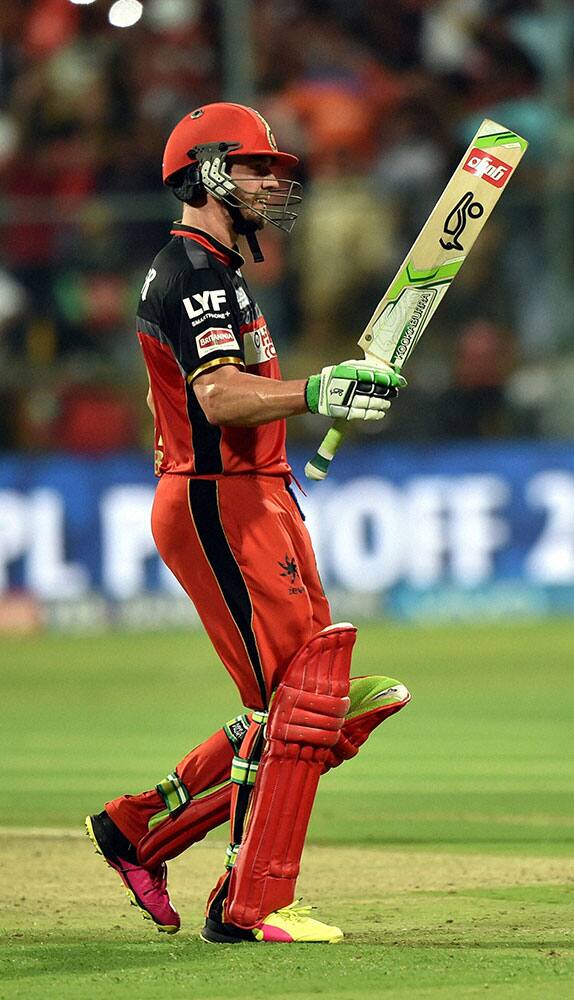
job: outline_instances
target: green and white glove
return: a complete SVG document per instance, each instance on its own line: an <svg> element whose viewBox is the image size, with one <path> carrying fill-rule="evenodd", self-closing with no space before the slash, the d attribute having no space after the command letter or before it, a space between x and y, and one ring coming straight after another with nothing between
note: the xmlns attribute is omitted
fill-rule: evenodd
<svg viewBox="0 0 574 1000"><path fill-rule="evenodd" d="M310 412L317 413L337 419L354 420L381 420L390 407L392 399L396 397L400 388L406 387L408 381L392 367L384 365L374 365L372 361L352 359L341 363L323 368L320 374L309 376L306 387L306 401Z"/></svg>

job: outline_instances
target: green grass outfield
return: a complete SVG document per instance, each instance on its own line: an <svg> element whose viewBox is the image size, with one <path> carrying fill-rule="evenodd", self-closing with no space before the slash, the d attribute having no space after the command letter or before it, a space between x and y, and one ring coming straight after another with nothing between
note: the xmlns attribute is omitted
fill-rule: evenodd
<svg viewBox="0 0 574 1000"><path fill-rule="evenodd" d="M322 779L301 879L301 891L320 906L320 914L350 932L341 947L211 948L196 940L203 900L220 866L224 829L173 865L172 882L186 926L176 938L162 938L130 911L110 874L79 837L83 817L113 795L154 785L187 750L240 709L233 687L200 633L15 638L0 640L1 718L0 848L3 871L0 923L3 934L0 1000L13 998L190 997L208 1000L238 994L261 998L356 997L574 997L572 878L574 742L574 631L569 620L496 626L405 628L394 625L361 627L354 662L354 673L385 673L400 679L413 691L413 703L374 734L358 758Z"/></svg>

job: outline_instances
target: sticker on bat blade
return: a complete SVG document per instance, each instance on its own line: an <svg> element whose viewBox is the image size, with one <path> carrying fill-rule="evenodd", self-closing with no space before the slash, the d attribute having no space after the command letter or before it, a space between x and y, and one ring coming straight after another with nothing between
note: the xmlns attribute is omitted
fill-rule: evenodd
<svg viewBox="0 0 574 1000"><path fill-rule="evenodd" d="M411 287L404 288L394 302L388 302L372 326L371 332L372 336L368 349L369 353L382 360L389 362L400 352L399 360L403 362L418 337L425 327L433 311L436 298L442 296L443 285L438 287L428 286L422 289Z"/></svg>
<svg viewBox="0 0 574 1000"><path fill-rule="evenodd" d="M437 288L431 287L423 289L414 289L404 290L412 294L403 296L409 303L409 312L405 317L406 321L391 358L392 363L402 366L421 336L447 286L442 287Z"/></svg>
<svg viewBox="0 0 574 1000"><path fill-rule="evenodd" d="M474 219L480 218L484 212L484 206L477 201L473 201L473 192L466 192L454 207L445 220L443 227L444 234L451 237L450 241L440 238L439 243L446 250L456 250L464 252L464 246L460 243L460 238L467 224L469 218Z"/></svg>
<svg viewBox="0 0 574 1000"><path fill-rule="evenodd" d="M513 168L508 164L491 154L487 154L473 146L462 168L475 176L480 177L492 185L498 188L503 187L512 172Z"/></svg>

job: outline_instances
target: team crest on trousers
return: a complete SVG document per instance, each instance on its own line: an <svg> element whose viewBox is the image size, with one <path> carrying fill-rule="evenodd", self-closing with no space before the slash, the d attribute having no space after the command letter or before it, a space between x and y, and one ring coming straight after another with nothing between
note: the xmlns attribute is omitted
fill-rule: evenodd
<svg viewBox="0 0 574 1000"><path fill-rule="evenodd" d="M299 574L298 568L294 558L286 554L284 562L278 560L278 565L280 566L282 571L280 575L289 578L290 585L288 589L289 596L304 593L305 588L301 586L295 586L295 582Z"/></svg>

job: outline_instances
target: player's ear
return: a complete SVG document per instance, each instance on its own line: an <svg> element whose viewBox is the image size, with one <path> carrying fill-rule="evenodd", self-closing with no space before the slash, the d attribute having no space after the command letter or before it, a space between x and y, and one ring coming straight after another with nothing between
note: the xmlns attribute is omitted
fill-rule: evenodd
<svg viewBox="0 0 574 1000"><path fill-rule="evenodd" d="M194 207L201 207L207 203L207 193L203 184L201 177L198 163L196 162L180 171L171 178L169 185L176 197L181 201Z"/></svg>

